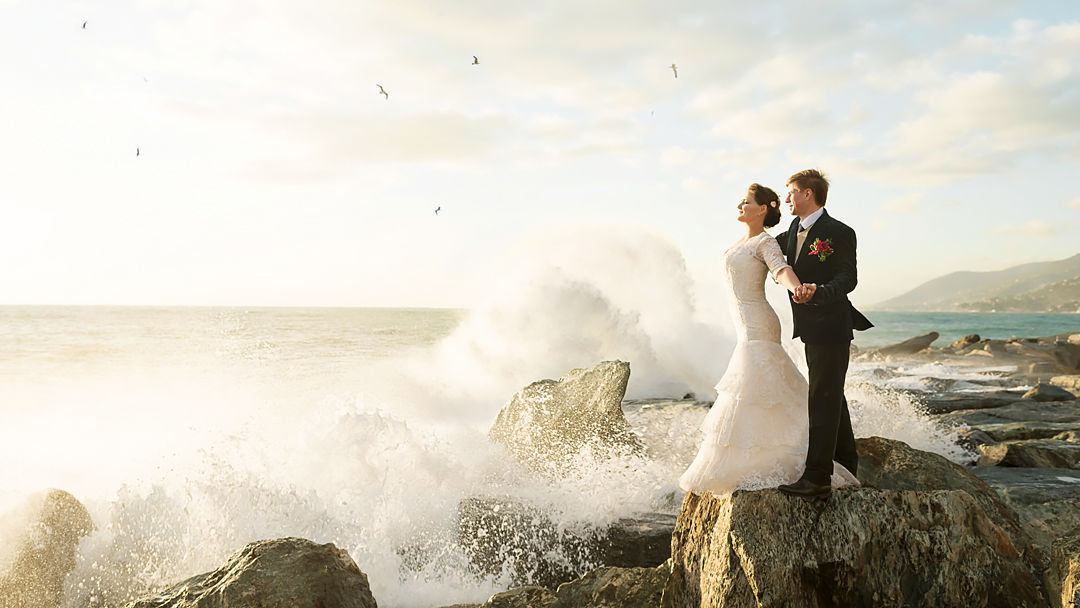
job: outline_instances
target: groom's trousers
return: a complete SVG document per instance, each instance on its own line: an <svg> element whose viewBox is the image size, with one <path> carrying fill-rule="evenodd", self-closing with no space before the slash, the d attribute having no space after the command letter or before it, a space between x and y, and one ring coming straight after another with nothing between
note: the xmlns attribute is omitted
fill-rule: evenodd
<svg viewBox="0 0 1080 608"><path fill-rule="evenodd" d="M809 441L804 478L821 485L829 484L834 460L847 468L853 474L857 473L858 457L847 404L844 394L844 387L849 360L850 341L835 344L805 344L809 381L808 413L809 421Z"/></svg>

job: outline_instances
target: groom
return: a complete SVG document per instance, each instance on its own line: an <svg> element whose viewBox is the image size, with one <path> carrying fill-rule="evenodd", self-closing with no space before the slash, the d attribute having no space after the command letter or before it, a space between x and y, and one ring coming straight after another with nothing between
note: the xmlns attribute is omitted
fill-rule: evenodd
<svg viewBox="0 0 1080 608"><path fill-rule="evenodd" d="M866 330L873 325L852 306L847 296L857 285L856 234L851 228L830 216L824 209L829 185L824 175L816 169L807 169L791 176L787 182L788 191L786 200L795 218L787 231L775 237L790 264L803 283L792 297L794 337L800 337L804 343L809 375L809 442L804 475L793 484L778 486L783 493L809 499L824 498L830 494L834 459L855 475L858 459L844 389L853 330Z"/></svg>

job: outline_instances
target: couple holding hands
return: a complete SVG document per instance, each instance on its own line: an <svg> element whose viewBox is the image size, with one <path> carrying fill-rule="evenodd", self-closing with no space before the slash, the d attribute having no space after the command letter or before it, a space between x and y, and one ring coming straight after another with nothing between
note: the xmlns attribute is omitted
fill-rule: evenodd
<svg viewBox="0 0 1080 608"><path fill-rule="evenodd" d="M787 230L774 237L764 231L781 220L780 199L774 190L752 183L738 206L738 220L746 224L747 235L724 253L724 266L733 298L738 341L728 367L716 388L719 395L702 424L703 442L696 457L679 481L683 490L721 494L740 489L778 488L785 493L810 500L827 498L835 486L856 485L858 458L844 388L853 330L865 330L873 326L847 299L857 282L855 231L825 212L829 183L819 170L807 169L789 177L785 202L794 218ZM781 345L780 321L765 296L765 280L768 275L791 292L794 335L804 342L809 379L805 379Z"/></svg>

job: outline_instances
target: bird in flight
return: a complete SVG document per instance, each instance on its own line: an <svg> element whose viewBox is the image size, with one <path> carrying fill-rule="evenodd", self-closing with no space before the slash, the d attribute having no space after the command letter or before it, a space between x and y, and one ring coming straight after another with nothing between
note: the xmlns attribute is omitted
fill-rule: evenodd
<svg viewBox="0 0 1080 608"><path fill-rule="evenodd" d="M435 209L435 213L437 216L440 210L441 210L441 206L439 206Z"/></svg>
<svg viewBox="0 0 1080 608"><path fill-rule="evenodd" d="M472 65L478 65L479 63L477 56L474 55Z"/></svg>
<svg viewBox="0 0 1080 608"><path fill-rule="evenodd" d="M388 100L388 94L382 86L377 84L379 91L380 94L384 95L385 99Z"/></svg>
<svg viewBox="0 0 1080 608"><path fill-rule="evenodd" d="M140 150L137 146L136 155L137 157L140 156Z"/></svg>
<svg viewBox="0 0 1080 608"><path fill-rule="evenodd" d="M678 77L677 73L677 69L676 64L672 63L670 67L673 71L675 79L676 78Z"/></svg>
<svg viewBox="0 0 1080 608"><path fill-rule="evenodd" d="M82 29L86 29L87 21L84 21L82 24Z"/></svg>

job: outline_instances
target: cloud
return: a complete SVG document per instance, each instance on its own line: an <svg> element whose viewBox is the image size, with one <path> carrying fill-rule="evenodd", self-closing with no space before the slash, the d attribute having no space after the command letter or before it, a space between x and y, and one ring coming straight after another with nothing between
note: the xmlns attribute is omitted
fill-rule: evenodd
<svg viewBox="0 0 1080 608"><path fill-rule="evenodd" d="M894 198L886 202L882 205L882 212L903 215L913 215L919 210L919 202L922 198L922 194L916 193Z"/></svg>
<svg viewBox="0 0 1080 608"><path fill-rule="evenodd" d="M1035 238L1051 238L1056 236L1063 231L1063 227L1058 224L1054 224L1041 220L1032 220L1024 224L1004 226L993 230L994 234L1017 236Z"/></svg>

